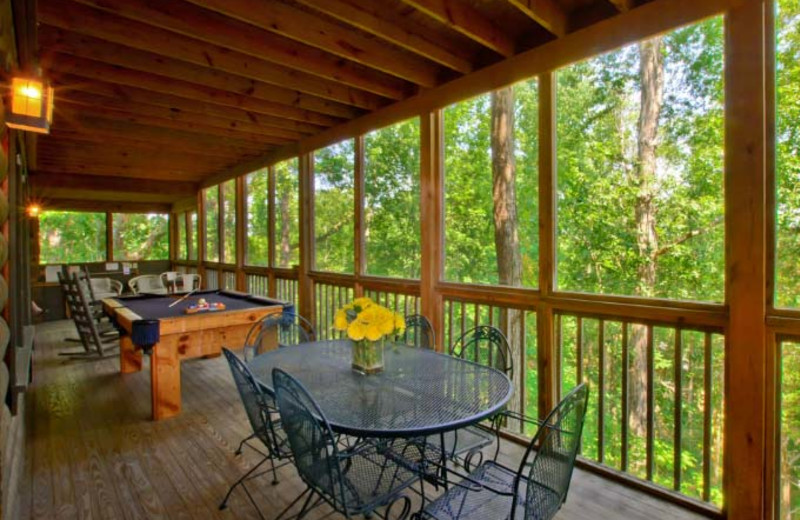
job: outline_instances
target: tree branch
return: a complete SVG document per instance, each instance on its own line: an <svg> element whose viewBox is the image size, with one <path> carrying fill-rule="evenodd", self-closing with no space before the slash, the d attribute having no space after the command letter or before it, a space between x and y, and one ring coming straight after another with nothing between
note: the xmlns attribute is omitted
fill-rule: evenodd
<svg viewBox="0 0 800 520"><path fill-rule="evenodd" d="M699 236L709 232L723 222L723 217L719 217L707 226L689 231L683 236L671 243L661 247L653 253L653 259L657 258L679 245L697 236Z"/></svg>

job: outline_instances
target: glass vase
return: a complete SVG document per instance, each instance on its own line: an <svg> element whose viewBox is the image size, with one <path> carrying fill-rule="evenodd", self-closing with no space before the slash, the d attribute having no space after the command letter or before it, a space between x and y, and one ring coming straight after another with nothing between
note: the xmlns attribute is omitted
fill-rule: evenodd
<svg viewBox="0 0 800 520"><path fill-rule="evenodd" d="M352 355L352 368L359 373L366 375L378 374L384 370L384 344L383 340L374 341L362 340L353 342Z"/></svg>

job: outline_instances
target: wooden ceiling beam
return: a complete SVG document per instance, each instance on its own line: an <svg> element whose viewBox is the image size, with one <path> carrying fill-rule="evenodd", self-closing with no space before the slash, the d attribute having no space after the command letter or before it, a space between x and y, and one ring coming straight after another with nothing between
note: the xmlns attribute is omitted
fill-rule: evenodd
<svg viewBox="0 0 800 520"><path fill-rule="evenodd" d="M271 2L266 9L263 0L188 0L201 7L211 9L225 15L254 25L260 28L299 42L309 45L427 88L435 86L440 82L440 71L438 66L425 59L397 50L393 45L387 45L340 25L280 2Z"/></svg>
<svg viewBox="0 0 800 520"><path fill-rule="evenodd" d="M221 167L237 159L234 158L200 156L183 152L159 151L144 151L130 148L89 146L76 147L70 144L60 144L56 142L39 145L39 152L43 161L56 161L61 163L95 161L99 164L118 164L141 165L156 164L185 169L187 167Z"/></svg>
<svg viewBox="0 0 800 520"><path fill-rule="evenodd" d="M209 87L270 102L346 119L351 119L365 113L362 109L251 79L241 76L213 70L207 67L165 57L151 52L141 51L95 38L65 31L54 27L43 25L40 29L40 41L46 55L52 52L61 53L75 57L88 59L147 73Z"/></svg>
<svg viewBox="0 0 800 520"><path fill-rule="evenodd" d="M555 0L509 0L513 5L548 31L558 37L562 37L567 33L568 21L568 17L561 7L557 4ZM628 0L611 0L614 1L624 2Z"/></svg>
<svg viewBox="0 0 800 520"><path fill-rule="evenodd" d="M222 119L251 124L260 127L265 127L265 131L272 128L284 129L309 134L315 134L328 127L266 115L236 108L202 102L177 96L149 91L144 89L105 82L74 75L62 75L56 87L56 99L74 93L86 93L113 98L125 102L162 107L174 113L190 113L197 116Z"/></svg>
<svg viewBox="0 0 800 520"><path fill-rule="evenodd" d="M172 195L154 192L150 193L135 193L123 190L115 190L111 191L101 190L81 190L66 188L39 188L32 186L30 191L32 199L38 201L41 206L48 206L44 201L61 199L84 200L96 200L109 202L114 201L118 202L131 201L142 203L164 203L173 204L183 198ZM131 183L129 178L125 184L132 185L142 181L141 179Z"/></svg>
<svg viewBox="0 0 800 520"><path fill-rule="evenodd" d="M98 200L61 198L54 198L43 201L42 207L47 210L63 210L126 213L169 213L172 207L171 203L147 202L109 201Z"/></svg>
<svg viewBox="0 0 800 520"><path fill-rule="evenodd" d="M632 9L636 6L635 0L607 0L616 7L618 11L622 12L626 12Z"/></svg>
<svg viewBox="0 0 800 520"><path fill-rule="evenodd" d="M83 115L67 118L72 115L58 110L53 126L62 125L85 132L97 133L101 137L110 134L134 140L149 141L179 147L184 144L190 147L202 147L212 150L218 150L224 152L241 153L256 152L269 146L256 144L232 138L206 135L145 125L94 117Z"/></svg>
<svg viewBox="0 0 800 520"><path fill-rule="evenodd" d="M93 176L60 173L38 170L31 173L29 179L33 190L47 190L64 189L86 191L93 191L124 192L130 194L143 194L148 193L161 194L167 197L176 198L188 197L196 194L199 188L199 183L188 181L163 181L148 179L143 179L133 182L116 177L98 175Z"/></svg>
<svg viewBox="0 0 800 520"><path fill-rule="evenodd" d="M141 168L133 168L122 166L112 166L81 164L82 165L66 165L52 163L54 164L41 165L40 169L55 173L63 173L84 175L115 176L136 179L172 180L187 181L198 181L202 179L206 176L207 172L201 171L196 171L188 172L184 170L175 169Z"/></svg>
<svg viewBox="0 0 800 520"><path fill-rule="evenodd" d="M299 43L209 10L184 2L154 2L146 0L79 0L80 2L127 18L172 31L262 59L287 66L396 100L407 97L414 92L409 83L373 69L346 60L308 45Z"/></svg>
<svg viewBox="0 0 800 520"><path fill-rule="evenodd" d="M64 143L70 146L77 147L102 149L105 147L156 153L161 151L194 155L211 159L218 157L232 160L236 158L252 155L253 151L233 149L226 147L209 147L201 144L179 143L168 141L155 141L142 139L110 132L104 133L80 131L68 126L59 126L57 130L52 130L50 134L39 141L39 146Z"/></svg>
<svg viewBox="0 0 800 520"><path fill-rule="evenodd" d="M254 123L237 121L207 116L195 113L172 109L159 106L126 101L116 98L101 96L86 92L61 92L58 97L60 107L69 104L79 107L107 109L139 116L149 116L154 118L165 119L199 127L208 127L264 136L292 140L299 139L310 134L273 127L262 126Z"/></svg>
<svg viewBox="0 0 800 520"><path fill-rule="evenodd" d="M67 0L41 0L39 10L41 22L52 26L144 51L151 52L215 70L234 74L362 108L368 110L373 110L386 104L388 98L346 85L337 80L327 79L305 72L216 45L102 11Z"/></svg>
<svg viewBox="0 0 800 520"><path fill-rule="evenodd" d="M416 54L429 59L441 65L463 74L470 73L474 68L470 60L447 50L427 39L421 34L408 30L397 25L394 20L385 19L375 15L345 0L297 0L302 4L335 18L343 22Z"/></svg>
<svg viewBox="0 0 800 520"><path fill-rule="evenodd" d="M101 107L96 105L74 104L62 99L58 110L62 116L74 119L83 116L95 117L149 126L174 129L207 136L216 136L233 139L256 145L277 145L286 144L293 140L283 137L277 137L251 133L235 130L173 120L164 118L138 114L132 111L123 111Z"/></svg>
<svg viewBox="0 0 800 520"><path fill-rule="evenodd" d="M169 172L173 175L180 175L181 180L189 180L193 181L206 172L226 167L231 162L209 162L205 161L192 163L172 160L136 158L126 159L110 158L98 156L94 157L57 155L53 156L42 154L38 167L42 169L60 168L70 170L76 173L103 175L105 171L114 172L118 174L130 173L137 171L158 170Z"/></svg>
<svg viewBox="0 0 800 520"><path fill-rule="evenodd" d="M339 118L279 103L263 100L186 81L173 79L156 74L134 70L93 60L56 53L43 56L43 67L53 76L60 74L80 75L88 78L131 86L165 94L175 95L208 103L254 111L258 113L326 126L334 126L345 119Z"/></svg>
<svg viewBox="0 0 800 520"><path fill-rule="evenodd" d="M515 54L515 43L503 30L495 25L463 0L401 0L405 3L459 32L473 40L505 57L509 57Z"/></svg>

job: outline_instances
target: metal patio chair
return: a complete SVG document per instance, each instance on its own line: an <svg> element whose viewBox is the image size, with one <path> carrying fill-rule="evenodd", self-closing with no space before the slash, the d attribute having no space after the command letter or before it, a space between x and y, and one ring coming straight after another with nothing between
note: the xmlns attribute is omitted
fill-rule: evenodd
<svg viewBox="0 0 800 520"><path fill-rule="evenodd" d="M313 327L309 321L297 313L284 313L279 315L269 315L263 318L252 326L246 338L244 348L244 358L248 360L257 355L259 348L266 340L269 335L273 333L277 334L277 342L279 349L315 340L316 335Z"/></svg>
<svg viewBox="0 0 800 520"><path fill-rule="evenodd" d="M394 505L399 502L403 504L398 519L407 519L411 505L409 498L401 493L419 479L415 474L382 453L381 443L364 442L347 449L341 448L323 412L302 384L286 372L276 368L272 371L278 409L298 473L308 487L276 518L281 519L305 497L302 507L296 517L300 518L322 503L326 503L346 518L379 514L377 509L386 507L381 516L387 518Z"/></svg>
<svg viewBox="0 0 800 520"><path fill-rule="evenodd" d="M452 356L495 368L506 374L509 379L513 380L513 374L514 370L510 346L504 334L494 326L488 325L479 325L467 331L452 344L449 352ZM495 442L498 438L493 417L492 424L486 425L480 424L445 433L443 439L447 458L461 462L469 470L473 457L477 455L481 463L483 458L481 450ZM437 436L430 436L426 441L437 448L441 445L441 438ZM495 451L499 451L499 440Z"/></svg>
<svg viewBox="0 0 800 520"><path fill-rule="evenodd" d="M420 314L412 314L405 317L406 328L403 335L400 339L403 343L408 345L432 350L435 349L435 336L433 328L429 320L424 316Z"/></svg>
<svg viewBox="0 0 800 520"><path fill-rule="evenodd" d="M263 456L262 460L247 472L230 487L219 507L220 510L227 508L227 502L235 488L241 485L260 515L260 510L247 489L246 482L267 472L271 471L273 476L272 485L278 484L277 469L289 463L291 456L286 436L278 417L273 398L262 390L245 364L230 349L224 348L222 350L228 362L232 375L254 433L247 440L258 439L261 446L257 447L248 442L242 441L235 454L240 455L244 443ZM269 460L271 468L260 472L256 471ZM276 460L281 462L276 466Z"/></svg>
<svg viewBox="0 0 800 520"><path fill-rule="evenodd" d="M529 421L541 425L531 441L516 471L494 461L483 462L468 475L464 475L461 481L452 485L445 493L430 503L415 516L419 520L517 519L526 520L549 520L557 513L566 499L582 434L588 398L588 389L585 384L581 384L570 392L547 417L544 421Z"/></svg>

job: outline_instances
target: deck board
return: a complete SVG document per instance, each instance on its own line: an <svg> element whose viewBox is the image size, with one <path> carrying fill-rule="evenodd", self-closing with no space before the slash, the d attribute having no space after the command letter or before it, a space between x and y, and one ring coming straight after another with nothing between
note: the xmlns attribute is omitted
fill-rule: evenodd
<svg viewBox="0 0 800 520"><path fill-rule="evenodd" d="M34 357L34 381L29 391L28 473L20 493L20 520L47 518L70 519L255 519L259 517L243 492L235 491L227 510L219 511L217 507L231 482L258 461L251 451L237 458L233 453L240 440L248 434L248 423L223 357L183 361L182 366L183 409L180 416L157 422L150 421L149 370L121 376L116 356L100 360L74 360L58 356L58 352L75 348L62 340L71 334L71 322L54 322L41 325L37 332L37 346ZM568 499L557 519L564 520L627 519L635 520L694 519L703 517L584 471L576 470ZM303 489L302 483L292 467L279 469L280 484L272 487L270 475L258 478L248 487L267 518L272 518ZM522 453L518 447L505 443L502 457L511 462ZM322 517L328 511L320 510L310 518Z"/></svg>

